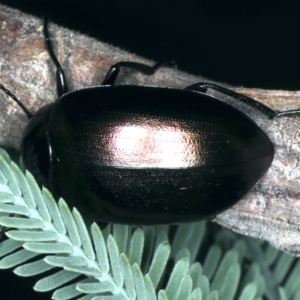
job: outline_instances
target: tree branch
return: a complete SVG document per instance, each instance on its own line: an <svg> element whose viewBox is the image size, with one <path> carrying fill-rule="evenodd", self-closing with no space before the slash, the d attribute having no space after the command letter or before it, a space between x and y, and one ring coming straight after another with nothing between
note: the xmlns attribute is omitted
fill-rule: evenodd
<svg viewBox="0 0 300 300"><path fill-rule="evenodd" d="M266 132L275 146L276 154L272 165L266 174L245 198L232 208L217 216L214 221L237 232L265 239L281 249L296 255L300 255L300 195L299 188L300 174L299 169L300 117L279 118L272 121L268 120L257 111L226 97L224 99L245 112ZM42 20L0 5L0 67L1 73L0 82L18 97L30 111L34 112L44 104L52 102L56 99L55 72L54 67L45 48L42 30ZM71 90L94 85L99 85L111 65L119 61L135 61L147 63L153 63L112 46L100 42L72 31L50 24L50 33L59 59L66 73L68 84ZM28 121L25 115L17 105L1 92L0 97L0 145L9 148L19 149L22 133ZM204 78L192 76L171 68L164 68L152 76L142 76L139 72L127 71L122 72L117 84L134 84L164 86L182 88L197 82L205 80ZM265 104L278 111L299 108L300 98L300 92L235 88L233 89L238 92L249 96Z"/></svg>

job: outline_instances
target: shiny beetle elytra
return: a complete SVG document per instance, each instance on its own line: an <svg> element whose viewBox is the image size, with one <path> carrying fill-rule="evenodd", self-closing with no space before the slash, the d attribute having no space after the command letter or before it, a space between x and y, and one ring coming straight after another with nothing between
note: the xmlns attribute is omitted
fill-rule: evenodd
<svg viewBox="0 0 300 300"><path fill-rule="evenodd" d="M252 99L217 85L209 83L197 83L182 90L171 88L125 85L116 87L114 83L121 67L130 68L151 76L159 67L159 63L153 67L133 62L119 62L111 67L101 85L94 87L68 92L64 73L53 51L48 32L47 20L45 19L44 32L47 49L57 69L57 80L58 100L41 108L36 114L32 115L14 95L0 84L0 88L22 108L30 120L24 132L21 148L22 157L26 167L35 177L40 186L44 186L50 189L56 197L63 197L71 206L75 206L86 216L94 221L130 224L156 224L188 222L212 217L230 207L245 195L256 183L270 166L274 155L274 147L264 132L248 117L242 112L217 98L206 94L208 88L214 89L256 108L268 118L300 114L300 110L287 111L278 113Z"/></svg>

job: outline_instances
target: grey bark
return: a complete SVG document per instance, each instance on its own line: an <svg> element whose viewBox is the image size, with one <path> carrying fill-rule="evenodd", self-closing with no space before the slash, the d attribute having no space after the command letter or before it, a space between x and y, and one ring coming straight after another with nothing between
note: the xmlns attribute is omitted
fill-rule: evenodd
<svg viewBox="0 0 300 300"><path fill-rule="evenodd" d="M278 248L293 254L300 256L300 184L299 160L300 130L300 117L280 118L270 121L255 110L226 97L224 99L245 112L266 132L275 146L276 154L271 167L251 192L232 208L217 216L214 221L237 232L267 240ZM42 20L9 8L0 5L0 82L21 99L25 106L33 113L44 104L52 102L56 99L55 69L45 48L42 30ZM119 61L135 61L153 64L152 62L78 33L50 24L50 31L57 55L66 73L69 89L73 90L100 84L110 66ZM28 121L26 116L15 103L8 98L4 93L0 91L0 145L6 148L19 149L22 133ZM138 84L181 88L206 79L184 73L174 68L163 68L153 76L143 76L138 72L123 70L118 80L118 84ZM236 88L230 87L236 91L249 96L265 104L277 111L300 108L300 92Z"/></svg>

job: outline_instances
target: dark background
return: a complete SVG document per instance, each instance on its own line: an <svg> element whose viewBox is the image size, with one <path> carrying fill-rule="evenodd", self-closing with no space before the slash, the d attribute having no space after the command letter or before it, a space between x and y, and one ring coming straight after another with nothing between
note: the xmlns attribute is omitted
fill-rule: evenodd
<svg viewBox="0 0 300 300"><path fill-rule="evenodd" d="M0 0L4 4L41 17L47 14L51 20L63 26L79 31L137 54L156 61L175 60L179 69L191 73L234 85L275 89L300 90L299 78L300 32L300 8L297 1L214 1L200 0L196 1L130 0L72 0ZM21 293L23 299L50 299L49 295L33 293L31 287L37 279L24 280L12 275L11 271L0 271L0 281L1 299L18 299Z"/></svg>
<svg viewBox="0 0 300 300"><path fill-rule="evenodd" d="M193 0L183 1L175 0L171 1L155 0L147 1L139 0L7 0L0 0L8 5L41 17L48 14L52 20L60 25L77 30L155 61L163 61L171 58L177 63L178 68L187 72L234 85L242 85L248 87L273 88L294 90L299 89L300 19L300 10L299 1L221 1Z"/></svg>

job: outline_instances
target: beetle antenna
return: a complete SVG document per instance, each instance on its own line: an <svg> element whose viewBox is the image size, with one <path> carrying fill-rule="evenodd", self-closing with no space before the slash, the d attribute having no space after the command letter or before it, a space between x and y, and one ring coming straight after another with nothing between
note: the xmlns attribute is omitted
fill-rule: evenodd
<svg viewBox="0 0 300 300"><path fill-rule="evenodd" d="M56 67L57 71L56 71L57 91L59 97L68 92L68 90L65 75L63 70L53 50L49 34L48 27L48 18L46 15L44 18L44 33L45 43L49 54L52 60Z"/></svg>
<svg viewBox="0 0 300 300"><path fill-rule="evenodd" d="M7 89L1 84L0 85L0 89L6 93L4 94L6 94L17 103L20 108L21 106L21 108L25 113L27 115L28 119L31 119L33 115L29 112L29 111L18 98Z"/></svg>

